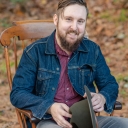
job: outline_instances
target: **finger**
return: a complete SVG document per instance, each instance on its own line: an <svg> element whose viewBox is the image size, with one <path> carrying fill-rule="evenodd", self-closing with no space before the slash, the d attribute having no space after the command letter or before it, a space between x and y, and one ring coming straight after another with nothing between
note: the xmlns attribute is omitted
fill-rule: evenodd
<svg viewBox="0 0 128 128"><path fill-rule="evenodd" d="M101 96L100 95L95 93L92 98L92 100L91 98L92 102L97 101L101 101Z"/></svg>
<svg viewBox="0 0 128 128"><path fill-rule="evenodd" d="M64 117L60 117L60 118L57 122L58 125L59 123L59 126L66 128L72 128L72 125L67 121L66 121Z"/></svg>
<svg viewBox="0 0 128 128"><path fill-rule="evenodd" d="M72 116L69 112L69 107L67 105L63 104L62 104L61 108L62 107L61 115L65 117L71 118Z"/></svg>
<svg viewBox="0 0 128 128"><path fill-rule="evenodd" d="M100 104L96 104L98 105L93 106L94 111L95 110L101 108L103 106Z"/></svg>
<svg viewBox="0 0 128 128"><path fill-rule="evenodd" d="M104 109L104 107L100 107L102 108L95 109L94 111L99 112L103 111Z"/></svg>
<svg viewBox="0 0 128 128"><path fill-rule="evenodd" d="M101 101L100 103L94 106L93 107L94 110L96 110L100 109L102 111L104 108L104 106Z"/></svg>
<svg viewBox="0 0 128 128"><path fill-rule="evenodd" d="M71 117L73 116L67 112L63 110L59 113L64 117L72 118Z"/></svg>
<svg viewBox="0 0 128 128"><path fill-rule="evenodd" d="M63 128L67 127L65 125L60 123L61 122L56 123L59 124L57 125Z"/></svg>
<svg viewBox="0 0 128 128"><path fill-rule="evenodd" d="M102 103L100 99L96 98L93 98L92 101L92 105L95 106Z"/></svg>
<svg viewBox="0 0 128 128"><path fill-rule="evenodd" d="M95 101L97 101L97 97L95 96L93 96L91 100L93 104Z"/></svg>
<svg viewBox="0 0 128 128"><path fill-rule="evenodd" d="M95 93L91 92L90 95L91 93L91 97L93 97L98 93Z"/></svg>
<svg viewBox="0 0 128 128"><path fill-rule="evenodd" d="M65 104L61 104L61 106L63 109L64 110L67 112L69 112L69 107Z"/></svg>
<svg viewBox="0 0 128 128"><path fill-rule="evenodd" d="M67 128L67 126L63 125L65 124L57 123L59 126L63 128Z"/></svg>
<svg viewBox="0 0 128 128"><path fill-rule="evenodd" d="M62 122L64 122L64 118L60 116L59 117L58 119L55 119L56 122L59 126L64 127L65 127L64 123Z"/></svg>
<svg viewBox="0 0 128 128"><path fill-rule="evenodd" d="M67 128L72 128L72 126L69 122L65 120L63 123L64 123L64 127Z"/></svg>

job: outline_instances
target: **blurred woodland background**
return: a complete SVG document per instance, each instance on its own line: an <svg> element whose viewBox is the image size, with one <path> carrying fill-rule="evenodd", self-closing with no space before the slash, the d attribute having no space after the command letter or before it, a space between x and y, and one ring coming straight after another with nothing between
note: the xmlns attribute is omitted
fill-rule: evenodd
<svg viewBox="0 0 128 128"><path fill-rule="evenodd" d="M119 84L119 93L118 100L123 104L123 108L121 111L117 111L115 112L115 116L117 116L128 117L128 49L127 51L128 45L128 0L86 0L88 5L89 11L89 17L88 17L86 29L88 33L89 38L99 44L104 55L107 63L111 70L111 73L116 77L117 81ZM21 20L29 20L34 19L32 20L45 19L52 19L53 14L56 10L58 0L0 0L0 33L5 29L11 26L12 26L12 21ZM10 92L7 80L5 63L3 51L3 49L0 45L0 128L19 128L15 111L14 107L11 104L9 100L9 94ZM103 115L107 115L104 112Z"/></svg>

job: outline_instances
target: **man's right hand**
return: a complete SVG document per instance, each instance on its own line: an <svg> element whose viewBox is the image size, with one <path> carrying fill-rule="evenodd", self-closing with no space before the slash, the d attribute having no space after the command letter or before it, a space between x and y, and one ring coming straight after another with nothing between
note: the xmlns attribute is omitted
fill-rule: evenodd
<svg viewBox="0 0 128 128"><path fill-rule="evenodd" d="M49 109L47 112L47 113L51 114L53 118L60 127L65 128L72 128L72 125L67 121L66 121L64 117L71 118L71 116L73 115L69 114L69 108L66 104L62 103L54 103Z"/></svg>

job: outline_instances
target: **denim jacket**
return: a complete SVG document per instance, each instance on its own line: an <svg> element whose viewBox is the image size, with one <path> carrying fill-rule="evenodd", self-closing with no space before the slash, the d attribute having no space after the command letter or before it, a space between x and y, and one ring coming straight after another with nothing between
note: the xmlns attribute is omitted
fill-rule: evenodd
<svg viewBox="0 0 128 128"><path fill-rule="evenodd" d="M55 48L54 44L54 40L55 30L50 36L41 39L33 43L27 47L24 51L22 56L17 70L13 80L13 85L12 90L10 96L11 103L18 108L26 109L27 110L31 110L34 116L39 119L47 119L51 118L51 115L46 113L49 108L54 102L54 98L58 85L60 74L61 68L60 64ZM84 88L85 84L91 92L96 92L96 84L100 94L104 96L106 100L105 108L104 108L106 112L111 113L113 109L114 104L118 95L118 85L114 77L112 76L99 47L97 44L86 38L84 38L76 51L74 51L69 61L67 66L69 79L74 89L79 95L83 96L85 92Z"/></svg>

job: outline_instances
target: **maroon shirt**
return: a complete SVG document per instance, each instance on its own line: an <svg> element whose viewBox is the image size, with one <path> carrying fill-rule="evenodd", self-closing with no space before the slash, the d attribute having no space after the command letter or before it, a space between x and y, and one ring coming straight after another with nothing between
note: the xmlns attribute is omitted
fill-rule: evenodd
<svg viewBox="0 0 128 128"><path fill-rule="evenodd" d="M68 106L70 107L70 106L76 102L81 101L79 100L83 99L83 97L76 93L76 92L71 84L71 83L68 76L67 66L69 59L70 61L71 54L70 56L64 51L60 48L56 41L55 40L55 45L57 56L59 57L61 68L61 70L59 82L56 94L54 98L54 101L60 103L64 103Z"/></svg>

